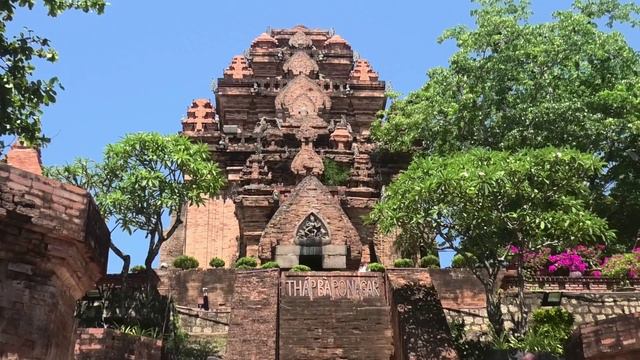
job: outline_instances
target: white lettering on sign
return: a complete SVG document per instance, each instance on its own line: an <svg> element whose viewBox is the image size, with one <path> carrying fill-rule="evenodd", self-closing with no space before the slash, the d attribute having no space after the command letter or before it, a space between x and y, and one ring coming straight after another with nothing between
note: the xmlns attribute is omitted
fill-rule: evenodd
<svg viewBox="0 0 640 360"><path fill-rule="evenodd" d="M380 284L380 279L376 278L322 278L307 277L303 278L285 279L284 291L286 296L301 297L308 297L311 299L318 297L360 299L370 297L378 297L382 296L382 292Z"/></svg>

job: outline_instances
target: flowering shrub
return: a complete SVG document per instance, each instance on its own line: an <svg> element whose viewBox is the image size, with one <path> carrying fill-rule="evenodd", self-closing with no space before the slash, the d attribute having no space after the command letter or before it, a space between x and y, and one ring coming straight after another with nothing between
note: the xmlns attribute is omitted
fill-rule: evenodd
<svg viewBox="0 0 640 360"><path fill-rule="evenodd" d="M523 269L525 277L530 277L538 275L542 275L547 270L547 266L551 252L551 248L543 248L538 251L525 251L523 254Z"/></svg>
<svg viewBox="0 0 640 360"><path fill-rule="evenodd" d="M606 277L623 280L629 278L636 279L640 274L640 251L636 251L636 249L631 253L613 255L605 261L602 270L602 275Z"/></svg>
<svg viewBox="0 0 640 360"><path fill-rule="evenodd" d="M558 272L562 273L571 272L578 272L582 273L586 271L588 267L587 263L583 259L575 250L571 249L556 255L549 256L549 260L551 264L548 268L549 273L554 273Z"/></svg>
<svg viewBox="0 0 640 360"><path fill-rule="evenodd" d="M579 245L573 248L576 253L582 257L583 261L587 263L591 268L598 268L601 262L603 256L603 252L607 247L603 244L597 244L597 245L590 247L583 245Z"/></svg>

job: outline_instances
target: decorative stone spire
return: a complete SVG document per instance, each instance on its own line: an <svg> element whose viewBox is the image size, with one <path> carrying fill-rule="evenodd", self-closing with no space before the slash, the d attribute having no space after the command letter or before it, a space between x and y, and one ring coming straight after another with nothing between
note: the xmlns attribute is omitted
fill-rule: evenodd
<svg viewBox="0 0 640 360"><path fill-rule="evenodd" d="M337 34L336 34L331 37L325 41L324 46L329 49L349 49L351 48L347 41Z"/></svg>
<svg viewBox="0 0 640 360"><path fill-rule="evenodd" d="M343 116L342 120L335 126L335 130L330 134L330 139L336 146L338 150L345 150L349 148L349 145L353 139L350 129L345 117Z"/></svg>
<svg viewBox="0 0 640 360"><path fill-rule="evenodd" d="M259 154L252 154L247 160L242 170L241 175L241 179L245 182L252 184L263 184L268 183L271 179L271 174L268 169L261 155Z"/></svg>
<svg viewBox="0 0 640 360"><path fill-rule="evenodd" d="M253 75L253 71L249 66L247 59L243 55L238 55L233 57L231 63L228 68L224 72L224 77L226 78L241 79L245 77L251 76Z"/></svg>
<svg viewBox="0 0 640 360"><path fill-rule="evenodd" d="M370 156L367 154L361 154L354 157L354 165L350 175L349 181L352 187L358 187L375 188L375 171L371 163Z"/></svg>
<svg viewBox="0 0 640 360"><path fill-rule="evenodd" d="M251 45L252 48L269 49L276 48L278 44L276 39L274 38L270 35L264 32L254 39Z"/></svg>
<svg viewBox="0 0 640 360"><path fill-rule="evenodd" d="M349 79L352 80L362 82L377 82L379 78L378 73L374 71L368 61L363 59L359 59L361 60L357 60L353 70L351 71Z"/></svg>
<svg viewBox="0 0 640 360"><path fill-rule="evenodd" d="M214 130L215 116L215 110L209 99L195 99L187 111L187 117L182 122L183 133L189 135L196 135L213 130Z"/></svg>
<svg viewBox="0 0 640 360"><path fill-rule="evenodd" d="M316 62L304 51L297 51L284 63L283 67L283 71L288 72L295 76L299 75L303 75L310 76L318 72L319 68Z"/></svg>
<svg viewBox="0 0 640 360"><path fill-rule="evenodd" d="M299 30L291 37L289 41L289 45L292 47L301 49L304 48L308 48L312 46L312 40L307 36L303 30L304 29L293 28Z"/></svg>
<svg viewBox="0 0 640 360"><path fill-rule="evenodd" d="M6 156L7 164L22 170L38 175L42 175L42 164L39 149L27 145L22 141L18 139L12 146Z"/></svg>

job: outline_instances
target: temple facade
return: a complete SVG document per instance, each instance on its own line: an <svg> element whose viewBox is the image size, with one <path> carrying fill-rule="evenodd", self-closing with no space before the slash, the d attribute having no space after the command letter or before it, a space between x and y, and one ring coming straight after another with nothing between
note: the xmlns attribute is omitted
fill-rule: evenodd
<svg viewBox="0 0 640 360"><path fill-rule="evenodd" d="M227 185L218 197L209 199L204 206L188 206L183 215L184 222L178 234L162 248L161 262L168 267L176 256L184 254L196 257L204 268L214 256L221 258L229 265L242 256L255 256L263 263L274 259L284 269L302 263L315 270L354 269L373 261L389 263L392 257L392 237L379 235L364 219L379 198L382 186L395 173L402 162L378 152L370 137L370 126L386 103L385 84L367 60L358 58L347 41L332 31L313 29L301 25L288 29L273 29L257 36L244 55L235 55L215 87L215 104L206 99L195 99L182 122L182 134L207 144L227 179Z"/></svg>

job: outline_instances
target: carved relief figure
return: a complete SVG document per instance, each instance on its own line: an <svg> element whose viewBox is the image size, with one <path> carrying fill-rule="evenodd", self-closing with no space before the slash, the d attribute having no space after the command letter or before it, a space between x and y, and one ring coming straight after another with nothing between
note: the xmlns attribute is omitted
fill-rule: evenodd
<svg viewBox="0 0 640 360"><path fill-rule="evenodd" d="M303 246L322 246L330 243L330 239L328 231L324 224L315 214L311 213L304 219L298 228L296 233L295 244Z"/></svg>

